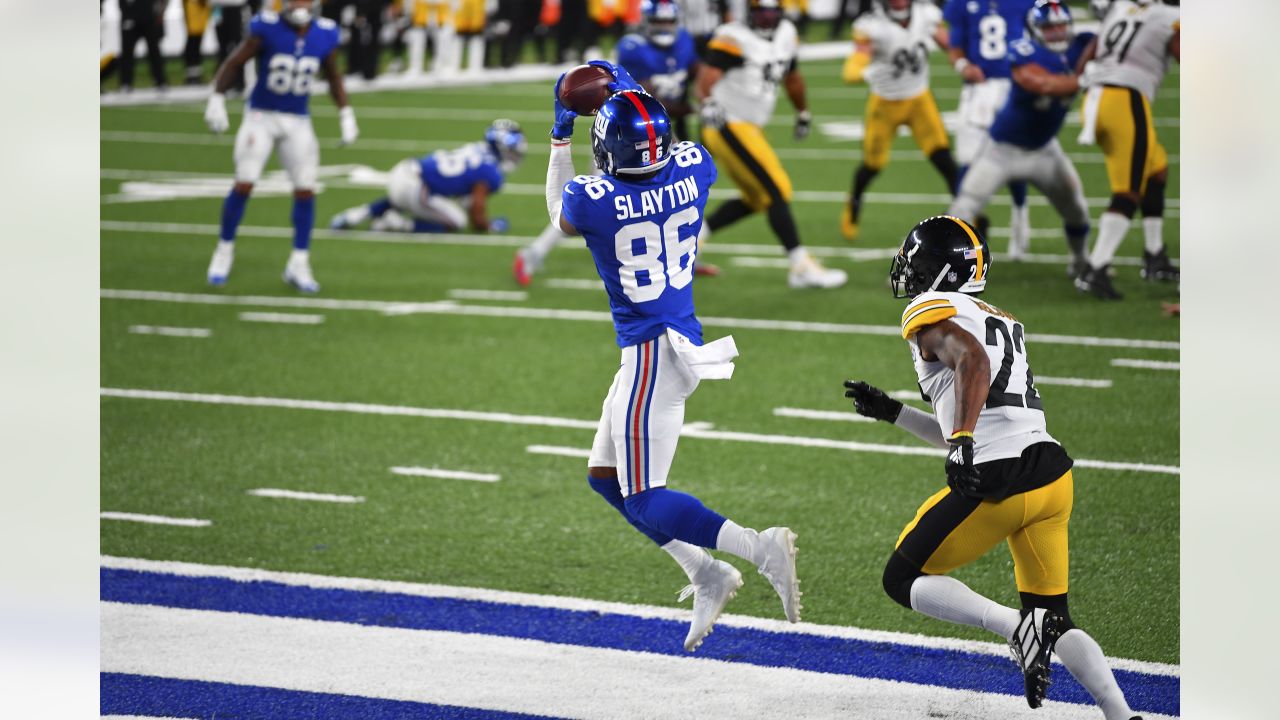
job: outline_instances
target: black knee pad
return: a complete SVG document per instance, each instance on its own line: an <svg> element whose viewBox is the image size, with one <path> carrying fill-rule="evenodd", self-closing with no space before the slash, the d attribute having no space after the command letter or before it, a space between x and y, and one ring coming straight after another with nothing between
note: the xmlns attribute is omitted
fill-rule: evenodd
<svg viewBox="0 0 1280 720"><path fill-rule="evenodd" d="M1121 195L1112 195L1108 209L1109 211L1119 213L1131 219L1134 215L1138 206L1136 202L1128 197Z"/></svg>
<svg viewBox="0 0 1280 720"><path fill-rule="evenodd" d="M1076 627L1071 619L1068 607L1068 597L1066 593L1058 595L1040 595L1032 593L1020 592L1021 601L1023 608L1040 608L1051 610L1060 616L1064 621L1063 632Z"/></svg>
<svg viewBox="0 0 1280 720"><path fill-rule="evenodd" d="M891 555L885 567L882 579L884 589L887 595L902 606L911 609L910 594L910 588L917 578L921 577L925 574L896 550Z"/></svg>

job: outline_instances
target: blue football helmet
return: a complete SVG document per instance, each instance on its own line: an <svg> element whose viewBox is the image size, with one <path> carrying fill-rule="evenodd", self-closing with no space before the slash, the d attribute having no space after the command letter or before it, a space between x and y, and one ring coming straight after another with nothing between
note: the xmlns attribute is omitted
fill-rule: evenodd
<svg viewBox="0 0 1280 720"><path fill-rule="evenodd" d="M504 173L511 173L519 164L527 151L527 142L519 124L509 119L496 119L485 131L485 140L491 150L499 160L500 166Z"/></svg>
<svg viewBox="0 0 1280 720"><path fill-rule="evenodd" d="M629 90L613 94L597 112L591 133L594 158L601 171L609 175L638 175L654 172L664 167L668 161L672 138L671 122L667 112L658 100L643 92Z"/></svg>
<svg viewBox="0 0 1280 720"><path fill-rule="evenodd" d="M1065 53L1070 46L1074 33L1070 11L1062 0L1037 0L1026 16L1026 29L1035 42L1054 52Z"/></svg>
<svg viewBox="0 0 1280 720"><path fill-rule="evenodd" d="M676 42L680 13L676 0L645 0L641 7L644 32L649 41L655 46L661 48L669 48Z"/></svg>

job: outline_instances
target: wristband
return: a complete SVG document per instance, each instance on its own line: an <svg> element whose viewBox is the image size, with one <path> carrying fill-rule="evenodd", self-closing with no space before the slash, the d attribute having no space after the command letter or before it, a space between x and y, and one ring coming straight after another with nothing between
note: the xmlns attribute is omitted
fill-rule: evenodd
<svg viewBox="0 0 1280 720"><path fill-rule="evenodd" d="M973 432L960 430L953 432L949 439L954 440L962 438L967 438L971 440L974 438Z"/></svg>
<svg viewBox="0 0 1280 720"><path fill-rule="evenodd" d="M953 65L954 68L957 73L962 73L972 63L967 58L962 56L955 61Z"/></svg>

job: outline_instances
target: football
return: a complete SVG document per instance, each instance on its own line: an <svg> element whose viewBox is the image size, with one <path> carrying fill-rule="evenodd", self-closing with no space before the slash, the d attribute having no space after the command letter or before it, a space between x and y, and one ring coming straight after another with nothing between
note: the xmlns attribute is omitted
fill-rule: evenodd
<svg viewBox="0 0 1280 720"><path fill-rule="evenodd" d="M611 72L601 67L590 65L580 65L567 72L560 86L559 99L562 104L580 115L594 115L611 94L608 85L615 80Z"/></svg>

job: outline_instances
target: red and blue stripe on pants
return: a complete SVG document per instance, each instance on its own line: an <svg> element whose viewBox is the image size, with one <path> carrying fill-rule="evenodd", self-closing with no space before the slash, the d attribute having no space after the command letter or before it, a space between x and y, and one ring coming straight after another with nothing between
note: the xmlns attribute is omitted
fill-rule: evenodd
<svg viewBox="0 0 1280 720"><path fill-rule="evenodd" d="M641 492L649 488L649 453L648 432L649 414L658 372L659 338L635 346L636 354L636 366L626 420L626 426L624 434L626 446L626 461L629 495Z"/></svg>

